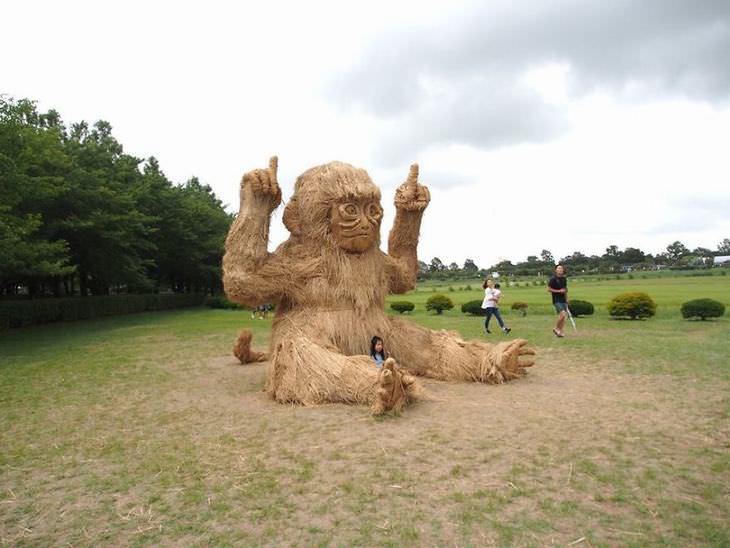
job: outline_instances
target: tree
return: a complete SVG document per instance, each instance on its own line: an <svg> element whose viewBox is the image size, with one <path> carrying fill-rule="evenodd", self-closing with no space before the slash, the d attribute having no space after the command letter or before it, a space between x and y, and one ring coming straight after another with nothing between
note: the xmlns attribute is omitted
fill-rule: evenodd
<svg viewBox="0 0 730 548"><path fill-rule="evenodd" d="M614 245L610 245L610 246L606 248L606 251L603 257L607 259L618 260L620 256L620 252L618 246Z"/></svg>
<svg viewBox="0 0 730 548"><path fill-rule="evenodd" d="M667 246L666 250L669 260L673 263L677 262L681 258L689 254L689 250L680 241L676 241L671 244Z"/></svg>
<svg viewBox="0 0 730 548"><path fill-rule="evenodd" d="M490 270L492 271L501 272L507 274L511 273L515 268L513 264L508 260L503 260L493 266Z"/></svg>
<svg viewBox="0 0 730 548"><path fill-rule="evenodd" d="M466 272L472 273L476 273L479 269L478 267L472 259L468 258L467 258L464 263L463 270Z"/></svg>
<svg viewBox="0 0 730 548"><path fill-rule="evenodd" d="M722 242L719 243L717 247L717 251L719 255L730 255L730 240L729 238L725 238Z"/></svg>
<svg viewBox="0 0 730 548"><path fill-rule="evenodd" d="M457 263L453 262L449 264L448 270L452 272L455 272L459 271L459 266Z"/></svg>
<svg viewBox="0 0 730 548"><path fill-rule="evenodd" d="M637 248L629 247L623 251L622 256L622 262L627 264L634 265L642 262L645 260L645 256L644 252Z"/></svg>
<svg viewBox="0 0 730 548"><path fill-rule="evenodd" d="M431 262L430 265L430 271L433 272L440 272L444 270L445 266L442 262L438 257L434 257Z"/></svg>
<svg viewBox="0 0 730 548"><path fill-rule="evenodd" d="M551 252L545 249L543 249L540 254L541 259L543 262L548 263L554 264L555 261L553 256Z"/></svg>
<svg viewBox="0 0 730 548"><path fill-rule="evenodd" d="M44 281L69 275L75 269L69 263L68 245L47 226L53 212L53 203L64 191L62 175L69 169L68 159L63 149L60 119L54 110L44 116L37 112L35 103L25 100L16 101L0 96L0 290L14 294L18 285L26 285L31 296L37 295Z"/></svg>
<svg viewBox="0 0 730 548"><path fill-rule="evenodd" d="M691 254L700 257L704 258L713 256L713 253L710 249L702 247L698 247L693 250L692 250Z"/></svg>
<svg viewBox="0 0 730 548"><path fill-rule="evenodd" d="M706 267L708 266L712 266L714 254L712 250L702 247L698 247L692 250L690 257L694 257L694 261L698 264Z"/></svg>
<svg viewBox="0 0 730 548"><path fill-rule="evenodd" d="M124 153L123 146L114 138L110 123L99 121L92 126L82 121L66 129L57 111L39 113L33 101L9 99L0 95L0 291L13 293L23 285L31 296L48 293L50 287L57 296L63 287L72 294L77 282L81 293L105 294L112 289L128 292L154 290L168 284L178 291L199 291L220 288L220 266L224 241L231 219L208 186L193 177L184 186L175 186L166 178L152 157L140 172L141 160Z"/></svg>

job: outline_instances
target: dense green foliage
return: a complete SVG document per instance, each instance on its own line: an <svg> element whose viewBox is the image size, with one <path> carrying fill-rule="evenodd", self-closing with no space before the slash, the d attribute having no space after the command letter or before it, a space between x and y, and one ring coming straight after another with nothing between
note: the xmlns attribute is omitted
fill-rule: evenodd
<svg viewBox="0 0 730 548"><path fill-rule="evenodd" d="M73 321L140 312L166 310L201 305L204 299L203 294L135 294L91 297L82 299L76 298L54 298L0 301L0 330L61 321Z"/></svg>
<svg viewBox="0 0 730 548"><path fill-rule="evenodd" d="M208 308L217 309L238 309L242 307L235 303L228 300L225 296L222 295L210 296L205 302L205 304Z"/></svg>
<svg viewBox="0 0 730 548"><path fill-rule="evenodd" d="M453 308L454 304L452 300L448 297L442 294L435 294L428 299L426 303L426 310L431 311L431 310L435 311L439 316L445 310L449 310Z"/></svg>
<svg viewBox="0 0 730 548"><path fill-rule="evenodd" d="M713 265L715 256L730 255L730 238L725 238L717 246L715 251L700 246L691 250L678 241L669 244L664 251L655 254L647 253L637 248L629 247L621 250L615 245L608 246L602 255L587 255L578 250L561 258L554 257L550 251L543 249L539 255L528 256L525 261L513 263L509 260L504 260L487 268L479 268L472 259L467 259L462 267L455 263L447 265L438 257L434 257L430 263L419 261L418 280L460 280L478 277L483 279L495 272L511 278L529 276L542 278L551 275L556 262L563 265L571 272L602 274L616 274L623 273L631 277L633 272L645 272L663 270L694 270L703 271L710 275L709 270Z"/></svg>
<svg viewBox="0 0 730 548"><path fill-rule="evenodd" d="M481 307L483 301L477 300L473 300L465 303L461 305L461 309L462 313L477 316L486 316L486 310Z"/></svg>
<svg viewBox="0 0 730 548"><path fill-rule="evenodd" d="M107 122L99 121L91 127L83 121L66 128L57 112L39 113L32 101L0 97L0 295L27 294L33 297L47 295L104 295L113 292L216 292L220 287L220 265L224 240L231 220L210 188L194 177L181 186L174 185L165 176L155 158L144 160L125 154Z"/></svg>
<svg viewBox="0 0 730 548"><path fill-rule="evenodd" d="M655 303L648 294L641 292L627 292L619 295L613 298L608 304L608 310L610 315L614 317L627 317L633 320L647 318L655 315L657 307Z"/></svg>
<svg viewBox="0 0 730 548"><path fill-rule="evenodd" d="M695 318L699 318L703 320L710 318L722 317L725 312L725 305L722 303L713 299L705 298L701 299L697 299L686 302L682 305L681 310L682 317L686 319Z"/></svg>
<svg viewBox="0 0 730 548"><path fill-rule="evenodd" d="M391 303L390 308L395 311L401 314L413 311L415 307L414 303L407 301L398 301Z"/></svg>
<svg viewBox="0 0 730 548"><path fill-rule="evenodd" d="M569 308L571 313L574 317L585 316L594 314L594 305L588 301L580 300L571 300L569 304Z"/></svg>

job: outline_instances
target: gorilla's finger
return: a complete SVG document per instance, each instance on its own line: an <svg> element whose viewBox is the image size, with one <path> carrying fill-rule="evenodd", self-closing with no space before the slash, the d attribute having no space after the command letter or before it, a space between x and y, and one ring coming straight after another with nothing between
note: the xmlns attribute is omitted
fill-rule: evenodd
<svg viewBox="0 0 730 548"><path fill-rule="evenodd" d="M269 172L272 174L273 178L272 176L273 181L277 181L278 163L278 156L275 155L270 158L269 163Z"/></svg>
<svg viewBox="0 0 730 548"><path fill-rule="evenodd" d="M414 186L417 184L419 172L419 167L417 163L415 163L410 166L409 174L406 183L409 186Z"/></svg>
<svg viewBox="0 0 730 548"><path fill-rule="evenodd" d="M427 187L423 186L421 187L422 191L422 200L426 202L430 202L430 198L431 198L429 189Z"/></svg>

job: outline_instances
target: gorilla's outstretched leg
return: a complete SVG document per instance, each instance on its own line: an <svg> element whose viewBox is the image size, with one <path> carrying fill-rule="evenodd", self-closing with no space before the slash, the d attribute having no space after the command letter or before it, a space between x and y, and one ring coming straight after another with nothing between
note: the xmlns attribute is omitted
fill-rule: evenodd
<svg viewBox="0 0 730 548"><path fill-rule="evenodd" d="M309 405L328 403L364 404L370 406L373 414L381 414L390 410L399 411L422 394L422 390L417 380L401 369L393 359L388 359L381 369L377 368L371 359L365 355L346 356L316 343L305 337L284 340L276 346L272 359L272 369L266 389L272 397L283 404L288 402Z"/></svg>
<svg viewBox="0 0 730 548"><path fill-rule="evenodd" d="M432 331L393 317L386 345L393 356L412 374L447 381L468 381L498 384L526 375L526 368L534 364L533 356L536 351L526 346L527 340L517 339L494 345L476 341L465 341L456 333L448 331Z"/></svg>

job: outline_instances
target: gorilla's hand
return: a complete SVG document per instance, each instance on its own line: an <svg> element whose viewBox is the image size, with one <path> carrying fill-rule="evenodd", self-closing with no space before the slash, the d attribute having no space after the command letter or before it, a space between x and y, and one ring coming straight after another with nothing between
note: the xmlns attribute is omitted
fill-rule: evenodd
<svg viewBox="0 0 730 548"><path fill-rule="evenodd" d="M419 171L418 164L411 164L410 171L407 179L396 191L394 202L397 209L409 211L415 211L419 212L425 210L430 200L430 193L427 187L418 183L418 173Z"/></svg>
<svg viewBox="0 0 730 548"><path fill-rule="evenodd" d="M267 214L272 212L281 202L281 191L277 180L278 158L274 156L270 159L268 169L257 169L249 172L244 175L241 182L240 189L241 211L243 211L245 206L250 210L253 208L265 208Z"/></svg>

